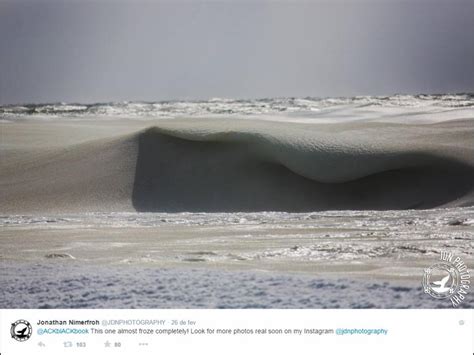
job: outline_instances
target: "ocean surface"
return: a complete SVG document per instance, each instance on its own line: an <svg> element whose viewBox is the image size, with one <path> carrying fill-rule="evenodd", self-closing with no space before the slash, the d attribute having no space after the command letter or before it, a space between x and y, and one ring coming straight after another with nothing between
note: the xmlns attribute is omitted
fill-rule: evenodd
<svg viewBox="0 0 474 355"><path fill-rule="evenodd" d="M448 300L437 300L425 294L421 285L424 269L438 262L441 252L453 253L471 266L473 260L474 208L453 208L436 210L382 211L332 211L313 213L93 213L40 216L0 216L1 246L0 260L2 275L0 282L0 308L288 308L448 308L452 306ZM474 297L469 293L460 308L473 308Z"/></svg>
<svg viewBox="0 0 474 355"><path fill-rule="evenodd" d="M461 257L469 267L473 267L474 215L474 94L448 95L404 95L343 98L285 98L246 100L216 99L204 101L131 102L86 104L62 103L0 106L0 260L2 268L0 307L89 307L282 308L427 308L450 307L450 303L432 299L421 288L422 271L437 261L442 251ZM472 307L474 300L471 294L463 307Z"/></svg>
<svg viewBox="0 0 474 355"><path fill-rule="evenodd" d="M300 263L302 270L313 262L370 261L385 262L414 258L420 255L434 260L444 251L456 250L456 255L466 259L473 258L474 207L425 210L390 211L333 211L306 213L263 212L257 213L92 213L39 216L0 216L0 228L10 233L33 232L39 237L54 234L73 234L79 230L83 233L93 235L99 231L111 237L97 236L95 242L89 244L76 238L73 243L64 241L52 249L43 247L41 241L31 241L27 252L22 256L33 261L41 260L48 256L90 258L95 249L110 249L111 253L106 260L95 259L111 264L190 265L214 265L243 266L260 262L263 269L266 262ZM0 258L15 260L19 256L8 252L9 247L5 246ZM407 267L403 272L407 276L419 276ZM134 255L123 254L118 251L134 248ZM399 276L395 271L392 276Z"/></svg>
<svg viewBox="0 0 474 355"><path fill-rule="evenodd" d="M232 117L263 116L273 116L277 118L297 116L318 116L345 117L348 109L364 111L367 117L377 118L370 114L370 110L378 111L383 108L392 111L402 108L409 113L416 112L420 114L458 109L468 109L474 107L474 94L446 94L442 95L404 95L382 96L361 96L349 98L270 98L242 100L217 98L208 100L196 101L177 100L171 101L143 102L119 102L84 104L72 103L55 103L39 104L5 105L0 106L0 119L43 118L103 118L151 119L162 118L223 116ZM355 118L353 113L350 118ZM341 111L339 116L337 111Z"/></svg>

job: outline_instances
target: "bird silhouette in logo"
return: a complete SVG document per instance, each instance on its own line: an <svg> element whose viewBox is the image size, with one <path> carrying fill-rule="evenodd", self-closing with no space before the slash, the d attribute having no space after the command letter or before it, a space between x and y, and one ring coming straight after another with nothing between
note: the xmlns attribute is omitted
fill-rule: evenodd
<svg viewBox="0 0 474 355"><path fill-rule="evenodd" d="M446 287L446 285L448 282L450 278L450 276L449 274L439 281L436 281L432 283L438 287L431 287L433 291L437 292L438 293L445 293L449 291L450 289L450 287Z"/></svg>
<svg viewBox="0 0 474 355"><path fill-rule="evenodd" d="M23 338L27 336L25 333L27 331L28 327L23 328L25 329L19 331L15 331L15 333L19 338Z"/></svg>

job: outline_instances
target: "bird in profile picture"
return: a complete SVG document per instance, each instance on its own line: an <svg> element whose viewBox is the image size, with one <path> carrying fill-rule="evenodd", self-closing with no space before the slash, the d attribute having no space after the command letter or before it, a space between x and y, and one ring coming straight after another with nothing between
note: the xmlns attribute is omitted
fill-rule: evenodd
<svg viewBox="0 0 474 355"><path fill-rule="evenodd" d="M27 331L28 327L23 328L25 329L20 330L16 330L15 332L16 336L19 336L17 337L22 338L28 336L24 333Z"/></svg>
<svg viewBox="0 0 474 355"><path fill-rule="evenodd" d="M435 281L431 283L437 287L431 286L432 290L438 293L445 293L449 291L450 289L450 287L446 287L447 284L450 278L450 273L439 281Z"/></svg>

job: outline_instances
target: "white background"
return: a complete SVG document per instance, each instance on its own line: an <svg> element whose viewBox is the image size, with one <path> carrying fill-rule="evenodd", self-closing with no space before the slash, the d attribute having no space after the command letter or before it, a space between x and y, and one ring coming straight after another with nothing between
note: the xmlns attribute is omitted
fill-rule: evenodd
<svg viewBox="0 0 474 355"><path fill-rule="evenodd" d="M473 350L473 310L22 310L0 310L0 355L97 353L106 354L252 354L349 354L353 353L370 354L413 354L417 352L421 354L471 354ZM124 326L94 327L103 329L126 328L176 328L171 325L171 320L186 321L196 321L196 326L177 326L181 328L273 328L289 329L300 328L388 328L388 335L221 335L156 335L152 336L120 335L37 335L38 328L63 328L59 326L37 326L38 320L70 320L84 320L133 319L163 319L167 321L166 326ZM10 337L10 325L18 319L28 320L33 325L33 336L25 342L18 342ZM86 342L86 348L76 347L78 342ZM73 346L69 348L64 347L65 341L71 341ZM120 348L113 347L116 341L122 343ZM82 326L64 326L68 328L85 328ZM112 344L109 348L104 347L107 341ZM41 341L45 346L39 347ZM143 342L149 345L138 345Z"/></svg>

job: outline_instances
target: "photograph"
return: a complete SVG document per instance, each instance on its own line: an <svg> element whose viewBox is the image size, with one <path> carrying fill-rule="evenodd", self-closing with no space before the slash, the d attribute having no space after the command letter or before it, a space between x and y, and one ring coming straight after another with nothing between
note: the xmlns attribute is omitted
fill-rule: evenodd
<svg viewBox="0 0 474 355"><path fill-rule="evenodd" d="M470 0L316 0L312 1L212 0L0 0L0 308L5 310L52 309L234 309L397 309L473 309L474 303L469 271L474 265L474 1ZM11 319L11 342L24 340L32 320Z"/></svg>

